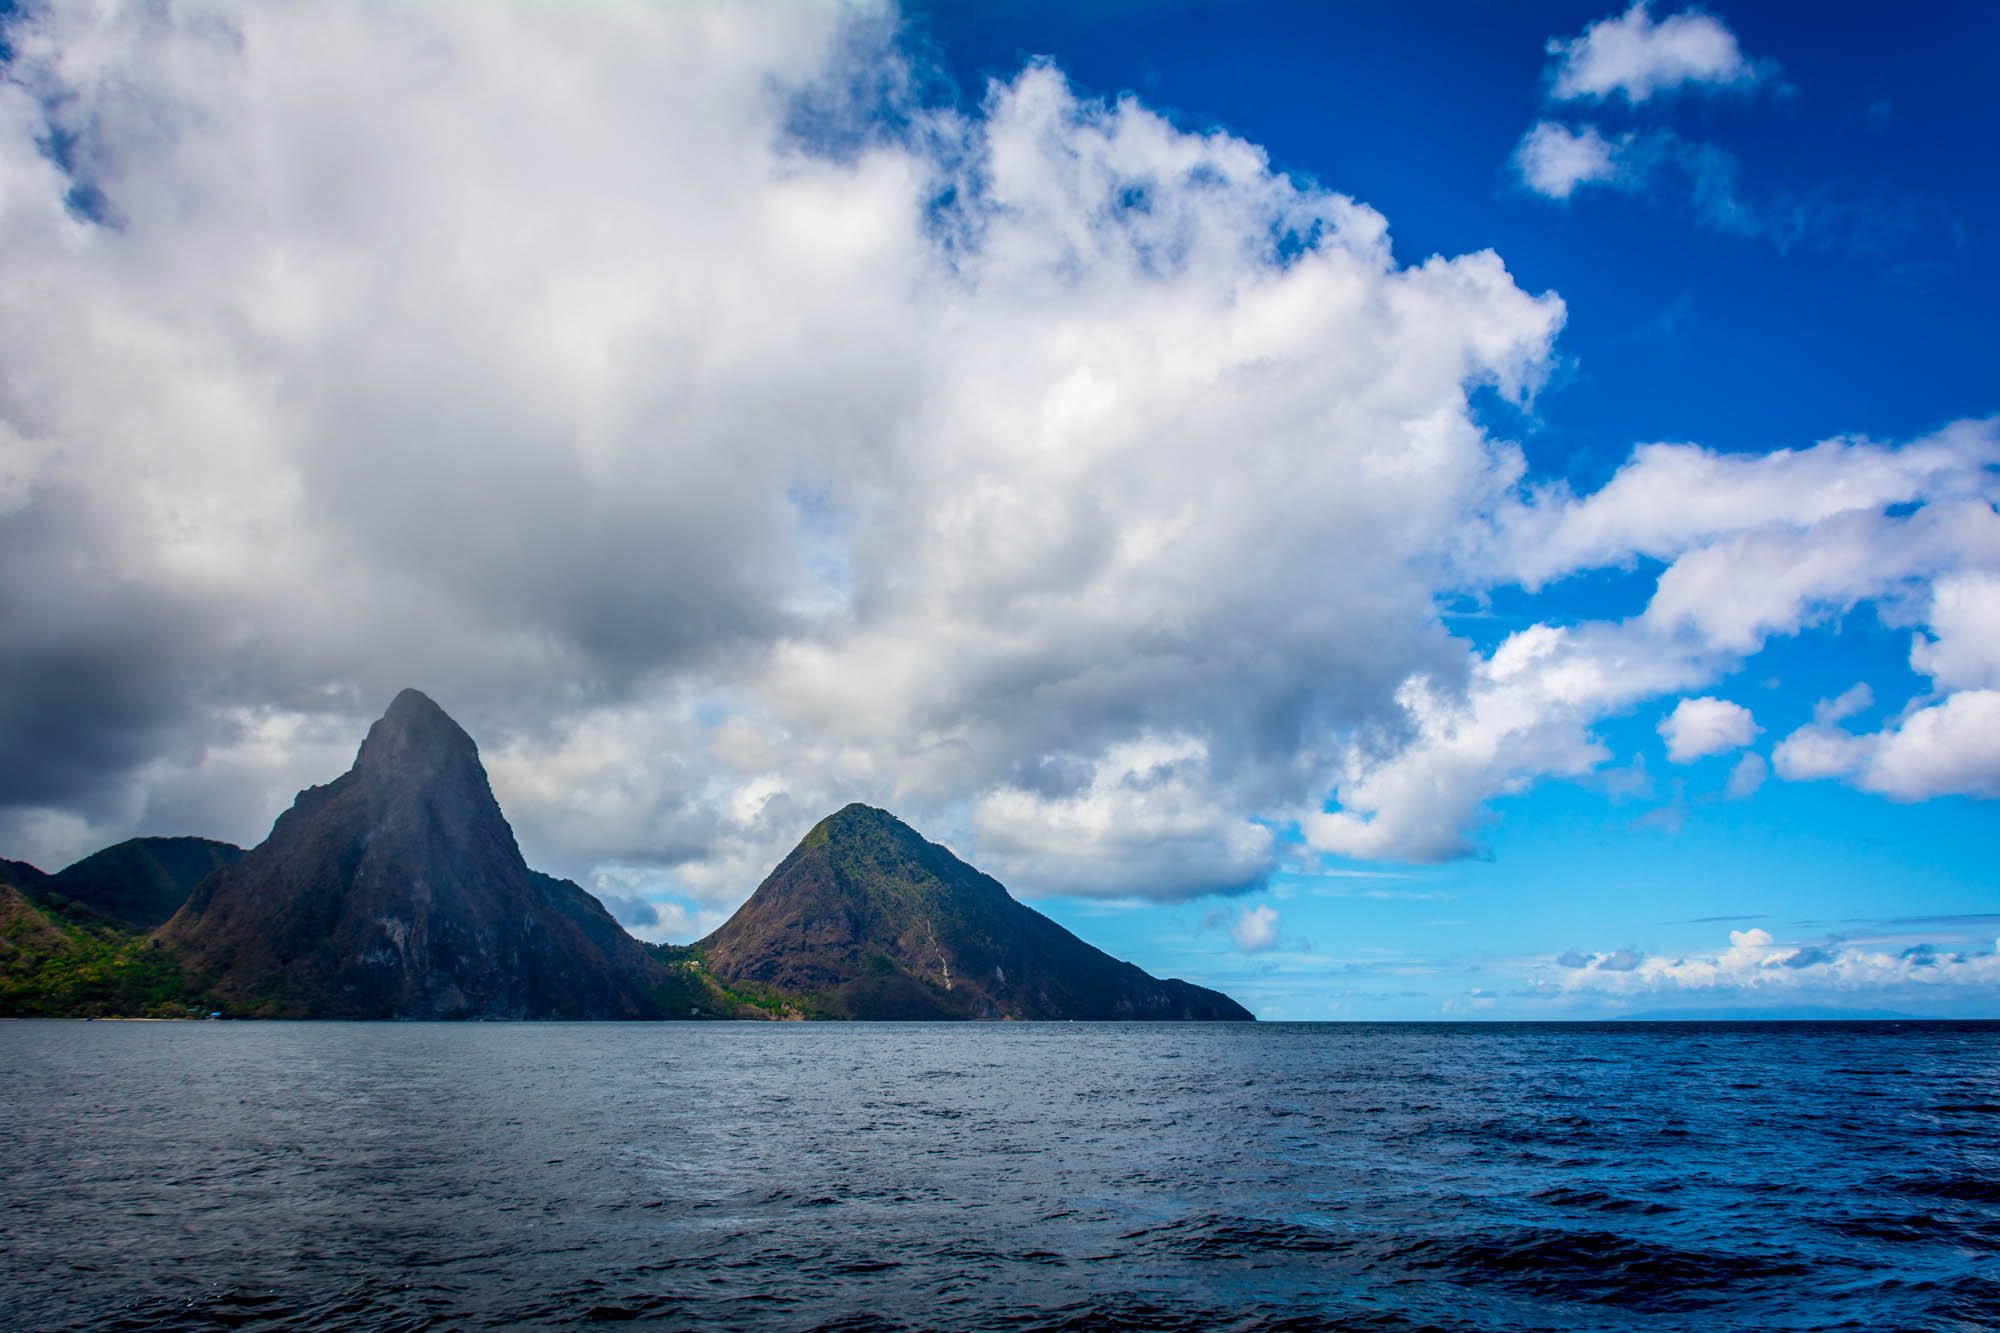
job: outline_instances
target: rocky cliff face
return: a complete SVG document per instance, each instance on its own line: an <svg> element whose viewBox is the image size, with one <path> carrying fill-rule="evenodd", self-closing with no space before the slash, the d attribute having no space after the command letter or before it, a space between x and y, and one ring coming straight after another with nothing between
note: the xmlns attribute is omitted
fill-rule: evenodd
<svg viewBox="0 0 2000 1333"><path fill-rule="evenodd" d="M369 732L350 771L332 783L302 791L265 842L205 878L159 935L191 975L226 1001L271 1016L368 1019L637 1018L660 1016L651 989L660 979L659 963L578 886L528 870L492 792L473 740L426 695L406 689Z"/></svg>
<svg viewBox="0 0 2000 1333"><path fill-rule="evenodd" d="M1001 885L881 810L852 804L815 827L727 923L695 948L709 970L726 985L778 992L807 1013L850 1018L940 1018L1248 1020L1249 1012L1218 992L1175 980L1160 980L1085 943L1051 920L1014 900Z"/></svg>

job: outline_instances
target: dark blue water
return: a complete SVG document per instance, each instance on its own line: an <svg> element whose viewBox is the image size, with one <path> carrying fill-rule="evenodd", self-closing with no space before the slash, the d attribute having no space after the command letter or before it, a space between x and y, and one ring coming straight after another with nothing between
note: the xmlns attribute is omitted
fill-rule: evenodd
<svg viewBox="0 0 2000 1333"><path fill-rule="evenodd" d="M642 1323L702 1329L1988 1329L2000 1320L2000 1024L1528 1026L1386 1025L413 1025L0 1023L0 1324L45 1329L413 1329Z"/></svg>

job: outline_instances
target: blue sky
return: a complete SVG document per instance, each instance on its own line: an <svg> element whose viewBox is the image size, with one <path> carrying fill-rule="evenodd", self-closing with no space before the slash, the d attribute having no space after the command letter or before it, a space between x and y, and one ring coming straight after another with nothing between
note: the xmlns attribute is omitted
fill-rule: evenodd
<svg viewBox="0 0 2000 1333"><path fill-rule="evenodd" d="M397 689L422 687L473 732L531 863L585 882L646 938L688 940L715 927L815 820L852 799L890 808L1105 949L1286 1018L1567 1018L1685 1010L2000 1015L2000 893L1989 865L2000 785L2000 449L1989 313L2000 295L1991 10L1560 5L1044 4L272 7L215 2L160 9L8 8L0 117L0 733L17 761L0 784L0 853L54 866L132 833L200 833L254 843L300 787L333 777Z"/></svg>

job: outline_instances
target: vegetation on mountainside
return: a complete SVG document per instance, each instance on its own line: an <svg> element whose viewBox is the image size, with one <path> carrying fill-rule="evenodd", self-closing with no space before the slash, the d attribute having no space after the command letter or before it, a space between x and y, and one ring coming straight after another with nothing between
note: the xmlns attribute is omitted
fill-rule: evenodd
<svg viewBox="0 0 2000 1333"><path fill-rule="evenodd" d="M724 982L712 973L698 947L648 943L646 947L664 967L667 976L652 989L651 996L667 1019L730 1019L735 1018L800 1019L832 1016L764 985Z"/></svg>
<svg viewBox="0 0 2000 1333"><path fill-rule="evenodd" d="M0 888L0 1017L136 1017L181 1018L208 1013L204 999L191 986L170 953L144 935L86 915L68 915L50 905L33 902L16 888Z"/></svg>

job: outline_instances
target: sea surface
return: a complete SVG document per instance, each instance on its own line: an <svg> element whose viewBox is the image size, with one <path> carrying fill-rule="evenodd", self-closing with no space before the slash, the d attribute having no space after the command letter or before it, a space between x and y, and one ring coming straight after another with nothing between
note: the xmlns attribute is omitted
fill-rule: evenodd
<svg viewBox="0 0 2000 1333"><path fill-rule="evenodd" d="M2000 1327L2000 1024L1290 1025L400 1025L0 1022L0 1326L27 1329L399 1329L586 1326L607 1323L710 1330L1985 1329Z"/></svg>

